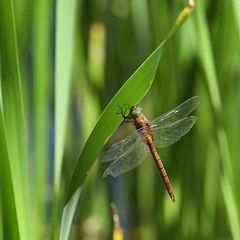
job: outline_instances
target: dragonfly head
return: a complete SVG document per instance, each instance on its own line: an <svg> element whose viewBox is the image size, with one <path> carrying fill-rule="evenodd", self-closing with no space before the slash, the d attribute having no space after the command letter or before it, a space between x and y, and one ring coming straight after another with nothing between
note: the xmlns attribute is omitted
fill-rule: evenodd
<svg viewBox="0 0 240 240"><path fill-rule="evenodd" d="M132 106L129 113L129 117L131 118L135 118L140 114L141 114L143 109L139 107L135 106Z"/></svg>

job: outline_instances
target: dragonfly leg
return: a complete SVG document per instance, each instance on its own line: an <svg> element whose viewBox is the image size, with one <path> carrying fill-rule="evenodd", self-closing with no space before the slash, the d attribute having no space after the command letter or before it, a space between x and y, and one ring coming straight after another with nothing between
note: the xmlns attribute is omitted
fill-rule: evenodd
<svg viewBox="0 0 240 240"><path fill-rule="evenodd" d="M127 104L124 104L124 107L123 107L119 105L117 105L120 109L120 111L118 112L115 113L117 114L121 114L124 119L126 120L131 120L131 118L129 118L128 113L131 106ZM130 121L126 121L128 122Z"/></svg>

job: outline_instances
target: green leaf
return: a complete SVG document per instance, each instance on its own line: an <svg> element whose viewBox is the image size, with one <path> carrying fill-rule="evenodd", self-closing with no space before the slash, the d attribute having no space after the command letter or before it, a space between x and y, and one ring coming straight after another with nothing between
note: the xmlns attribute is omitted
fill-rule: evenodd
<svg viewBox="0 0 240 240"><path fill-rule="evenodd" d="M235 17L238 29L238 34L240 39L240 13L239 15L240 7L240 1L238 0L232 0L233 10L234 8Z"/></svg>
<svg viewBox="0 0 240 240"><path fill-rule="evenodd" d="M38 0L33 5L35 9L33 29L34 33L34 57L33 61L34 75L33 101L34 107L33 106L34 122L34 156L35 162L34 167L35 185L33 189L33 194L36 205L36 211L35 218L37 222L37 226L44 226L46 219L46 213L45 208L47 192L47 164L49 161L48 133L49 125L48 127L50 94L50 78L51 74L50 65L51 58L50 43L51 17L52 1L46 0ZM37 228L36 231L43 229ZM43 231L39 235L43 234Z"/></svg>
<svg viewBox="0 0 240 240"><path fill-rule="evenodd" d="M55 143L56 147L55 152L55 171L54 178L55 186L58 186L60 182L60 177L64 144L65 132L68 109L70 87L71 73L72 53L74 44L73 43L73 34L75 25L76 5L76 0L72 0L66 3L66 2L62 0L57 0L57 15L56 20L57 24L56 29L56 55L55 57L56 61L55 96L56 113L55 124Z"/></svg>
<svg viewBox="0 0 240 240"><path fill-rule="evenodd" d="M235 200L234 193L231 185L226 176L223 176L223 178L221 178L221 184L224 200L226 203L227 212L230 224L229 225L230 228L232 233L232 239L236 239L235 240L239 239L240 233L239 223L239 219L237 203Z"/></svg>
<svg viewBox="0 0 240 240"><path fill-rule="evenodd" d="M154 79L159 62L161 56L166 45L165 40L150 56L135 72L126 82L112 99L101 115L89 137L83 149L80 157L75 167L70 183L69 187L66 201L68 202L74 193L84 182L87 176L87 173L90 169L98 156L104 145L107 141L114 131L122 121L122 116L116 114L119 110L118 105L125 105L123 104L135 105L142 99L149 89Z"/></svg>
<svg viewBox="0 0 240 240"><path fill-rule="evenodd" d="M221 172L221 178L225 180L221 182L221 187L223 192L226 208L228 215L232 235L233 239L238 239L239 233L240 233L239 220L238 216L234 214L234 210L237 205L237 200L234 195L235 183L234 178L232 161L230 153L230 149L224 122L226 120L223 118L224 114L220 94L220 88L218 83L217 74L215 66L214 59L211 47L210 35L209 33L205 15L204 14L203 8L200 4L197 9L196 20L196 25L198 36L198 52L200 61L205 75L205 79L210 100L212 111L212 118L214 123L215 133L215 138L221 158L221 161L219 161ZM229 202L231 202L232 207L229 207ZM228 195L232 196L229 199L225 196L230 196Z"/></svg>
<svg viewBox="0 0 240 240"><path fill-rule="evenodd" d="M19 67L16 34L13 1L5 0L0 0L0 13L1 17L0 26L0 37L1 79L2 101L2 105L4 120L3 118L6 135L6 139L9 157L10 168L11 170L16 207L20 239L31 239L30 215L29 192L28 170L27 147L25 134L24 109L22 97L22 88L20 78L20 72Z"/></svg>
<svg viewBox="0 0 240 240"><path fill-rule="evenodd" d="M66 1L62 0L57 0L56 23L56 51L55 60L56 64L55 69L55 142L54 165L54 190L53 213L52 225L53 229L53 240L58 238L57 234L58 224L59 198L60 180L61 176L62 160L64 148L64 144L66 124L68 111L71 76L72 57L73 47L74 46L73 41L75 25L75 19L77 6L77 1L75 0Z"/></svg>
<svg viewBox="0 0 240 240"><path fill-rule="evenodd" d="M61 223L60 234L60 240L66 240L68 237L71 227L71 225L74 214L78 201L81 191L81 187L79 187L75 192L71 198L65 206L63 211L63 215Z"/></svg>
<svg viewBox="0 0 240 240"><path fill-rule="evenodd" d="M1 215L2 219L1 221L2 235L2 239L20 239L18 226L18 222L16 210L15 200L12 181L12 176L10 168L10 164L7 150L6 139L3 120L2 110L0 107L0 150L1 148L0 155L0 191Z"/></svg>
<svg viewBox="0 0 240 240"><path fill-rule="evenodd" d="M115 130L122 121L122 117L116 114L119 110L118 106L125 105L123 104L135 105L143 98L150 88L153 81L163 52L169 40L172 36L180 27L190 13L195 8L191 6L187 6L179 15L167 37L155 50L125 83L112 99L103 112L90 135L83 149L74 169L68 190L67 196L63 213L61 224L61 234L60 238L63 240L67 239L70 229L73 216L82 187L89 171L104 145Z"/></svg>
<svg viewBox="0 0 240 240"><path fill-rule="evenodd" d="M86 143L78 160L73 173L69 187L61 224L61 239L66 239L70 230L72 218L80 195L80 190L87 176L87 174L105 144L114 131L122 121L122 117L115 113L119 111L118 105L128 104L133 105L137 104L142 99L149 89L152 83L156 73L159 61L166 46L167 41L163 41L157 48L126 82L116 94L105 109L97 122Z"/></svg>

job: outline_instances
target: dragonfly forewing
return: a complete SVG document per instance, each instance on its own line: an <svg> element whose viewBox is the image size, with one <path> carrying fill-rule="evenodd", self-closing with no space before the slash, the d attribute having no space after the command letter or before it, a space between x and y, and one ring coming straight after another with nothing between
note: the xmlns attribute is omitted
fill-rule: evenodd
<svg viewBox="0 0 240 240"><path fill-rule="evenodd" d="M160 126L156 125L152 127L152 130L154 138L154 145L159 148L167 147L175 143L191 129L197 120L197 117L193 116L189 116L182 119L164 127L165 126Z"/></svg>
<svg viewBox="0 0 240 240"><path fill-rule="evenodd" d="M149 134L149 130L146 126L149 124L148 120L146 125L139 125L144 126L120 141L114 144L108 149L102 152L100 157L100 161L105 162L113 161L112 162L105 171L103 176L111 175L115 177L136 167L142 163L150 151L149 147L154 147L154 145L161 148L169 146L176 142L190 130L198 118L194 116L187 116L199 105L200 97L192 97L174 109L163 115L157 118L153 121L150 124L151 132ZM146 143L146 135L153 135L153 143ZM135 126L140 124L135 121L139 121L134 118Z"/></svg>
<svg viewBox="0 0 240 240"><path fill-rule="evenodd" d="M140 137L134 144L130 145L126 152L124 153L112 163L111 163L105 171L102 177L106 177L107 175L111 175L114 177L118 176L123 173L128 171L136 167L142 163L146 157L149 152L149 148L148 147L142 138Z"/></svg>
<svg viewBox="0 0 240 240"><path fill-rule="evenodd" d="M133 145L141 139L144 133L143 129L139 129L141 130L135 131L120 141L114 144L109 148L104 150L101 154L100 156L100 160L101 162L105 162L114 161L118 159L127 152L129 151L129 150L132 146Z"/></svg>
<svg viewBox="0 0 240 240"><path fill-rule="evenodd" d="M160 127L166 125L164 126L170 125L175 122L187 116L198 106L200 102L200 98L198 96L194 96L178 106L172 110L162 115L151 122L152 127L153 126L156 125Z"/></svg>

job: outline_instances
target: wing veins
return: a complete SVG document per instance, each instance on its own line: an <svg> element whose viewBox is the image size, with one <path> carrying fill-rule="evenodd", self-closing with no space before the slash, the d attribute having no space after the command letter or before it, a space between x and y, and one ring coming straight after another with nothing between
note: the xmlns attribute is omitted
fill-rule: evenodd
<svg viewBox="0 0 240 240"><path fill-rule="evenodd" d="M178 106L172 110L162 115L151 122L152 127L153 126L156 125L164 127L165 126L170 125L175 122L178 121L187 116L198 106L200 102L200 98L197 96L193 96L195 97L190 98L183 103Z"/></svg>
<svg viewBox="0 0 240 240"><path fill-rule="evenodd" d="M146 157L146 156L148 152L148 146L147 146L142 138L141 138L133 144L126 153L121 156L118 158L108 166L103 175L104 178L108 175L112 175L114 177L115 177L136 167L142 163Z"/></svg>
<svg viewBox="0 0 240 240"><path fill-rule="evenodd" d="M189 116L184 118L183 118L171 124L164 127L160 126L161 127L153 127L152 129L154 136L154 144L155 146L160 148L167 147L178 141L179 139L188 133L188 132L193 126L197 120L197 117L193 116Z"/></svg>
<svg viewBox="0 0 240 240"><path fill-rule="evenodd" d="M114 161L119 158L127 152L131 150L132 146L134 146L137 141L142 138L144 129L142 128L135 131L126 137L112 145L109 148L102 152L100 159L101 162L105 162Z"/></svg>

